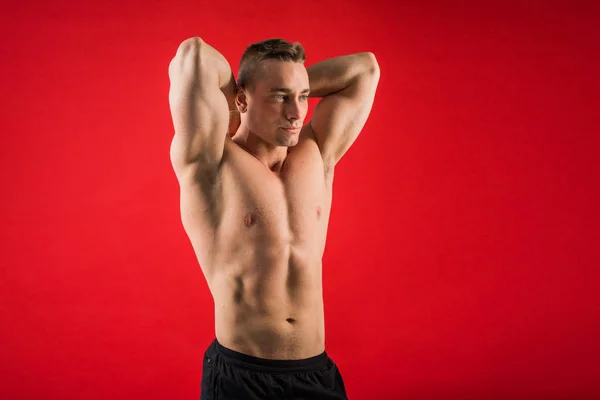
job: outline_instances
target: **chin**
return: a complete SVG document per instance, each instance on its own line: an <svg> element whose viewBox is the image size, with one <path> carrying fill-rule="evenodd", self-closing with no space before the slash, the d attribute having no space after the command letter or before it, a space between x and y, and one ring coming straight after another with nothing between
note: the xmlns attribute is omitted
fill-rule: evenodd
<svg viewBox="0 0 600 400"><path fill-rule="evenodd" d="M279 136L278 139L278 144L279 146L290 147L296 146L299 140L298 134L293 136Z"/></svg>

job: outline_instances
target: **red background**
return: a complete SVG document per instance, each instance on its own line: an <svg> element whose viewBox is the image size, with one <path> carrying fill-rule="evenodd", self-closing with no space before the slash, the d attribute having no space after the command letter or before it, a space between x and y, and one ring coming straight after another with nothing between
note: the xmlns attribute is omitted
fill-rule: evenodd
<svg viewBox="0 0 600 400"><path fill-rule="evenodd" d="M0 186L3 192L0 210L0 398L5 399L197 399L200 393L201 357L214 335L213 302L179 218L178 187L168 156L173 129L168 106L168 65L182 39L200 35L228 58L236 72L243 49L252 42L274 36L301 42L307 50L307 66L330 56L371 50L380 62L381 78L372 114L361 136L337 168L332 215L324 263L327 351L341 369L351 399L600 399L598 208L599 12L587 2L401 2L308 0L303 2L255 1L246 3L137 1L122 3L67 1L34 4L26 1L3 4L0 16Z"/></svg>

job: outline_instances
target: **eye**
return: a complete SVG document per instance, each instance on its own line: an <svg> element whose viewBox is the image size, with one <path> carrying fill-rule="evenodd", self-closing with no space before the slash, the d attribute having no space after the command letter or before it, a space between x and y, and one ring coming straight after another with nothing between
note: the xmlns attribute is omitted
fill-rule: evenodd
<svg viewBox="0 0 600 400"><path fill-rule="evenodd" d="M301 98L303 100L307 100L308 99L308 95L302 95Z"/></svg>
<svg viewBox="0 0 600 400"><path fill-rule="evenodd" d="M273 97L279 100L283 100L284 99L284 95L274 95Z"/></svg>

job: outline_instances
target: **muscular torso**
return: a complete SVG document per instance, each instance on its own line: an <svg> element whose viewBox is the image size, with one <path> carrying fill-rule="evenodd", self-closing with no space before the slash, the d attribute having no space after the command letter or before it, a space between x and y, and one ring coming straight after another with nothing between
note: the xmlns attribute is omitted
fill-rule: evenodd
<svg viewBox="0 0 600 400"><path fill-rule="evenodd" d="M181 183L181 204L182 220L214 299L216 336L221 344L231 349L258 357L274 359L298 359L312 357L324 351L324 314L322 292L322 261L331 203L333 171L326 171L317 145L307 126L303 128L299 143L290 149L281 170L277 173L270 170L256 158L230 139L226 140L223 158L219 171L211 176L199 171L195 178Z"/></svg>

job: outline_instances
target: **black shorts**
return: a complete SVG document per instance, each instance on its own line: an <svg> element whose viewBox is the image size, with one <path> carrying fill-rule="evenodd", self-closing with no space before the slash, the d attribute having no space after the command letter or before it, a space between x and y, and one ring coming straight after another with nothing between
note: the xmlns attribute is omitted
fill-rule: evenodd
<svg viewBox="0 0 600 400"><path fill-rule="evenodd" d="M201 387L201 400L278 400L283 399L306 400L347 400L346 393L342 377L336 365L325 352L313 357L299 360L274 360L259 358L234 351L224 347L215 339L205 352L203 360L203 369Z"/></svg>

